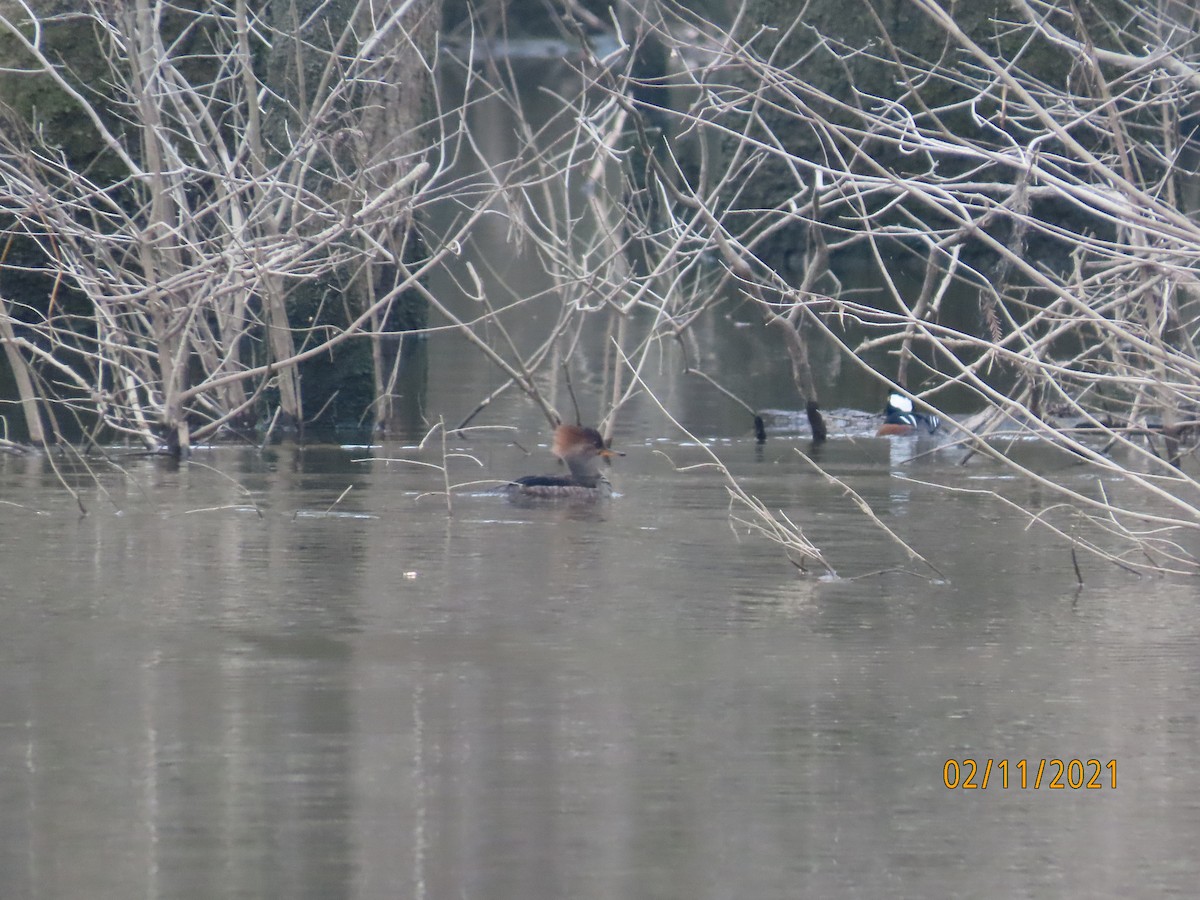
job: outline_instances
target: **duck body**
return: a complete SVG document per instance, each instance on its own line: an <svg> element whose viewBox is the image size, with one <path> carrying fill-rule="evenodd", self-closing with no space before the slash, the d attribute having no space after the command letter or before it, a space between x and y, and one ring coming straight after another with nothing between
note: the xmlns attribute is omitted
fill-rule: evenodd
<svg viewBox="0 0 1200 900"><path fill-rule="evenodd" d="M598 431L593 428L575 425L559 425L555 431L551 452L567 465L569 475L534 475L518 478L503 488L512 499L592 501L611 496L611 486L600 470L600 460L623 454L609 448Z"/></svg>
<svg viewBox="0 0 1200 900"><path fill-rule="evenodd" d="M877 436L904 436L926 431L932 435L940 425L940 418L934 415L915 412L912 400L897 392L891 392L884 413L884 421L877 432Z"/></svg>
<svg viewBox="0 0 1200 900"><path fill-rule="evenodd" d="M602 477L593 485L583 484L566 477L548 475L523 476L507 485L509 496L530 499L595 500L612 495L611 483Z"/></svg>

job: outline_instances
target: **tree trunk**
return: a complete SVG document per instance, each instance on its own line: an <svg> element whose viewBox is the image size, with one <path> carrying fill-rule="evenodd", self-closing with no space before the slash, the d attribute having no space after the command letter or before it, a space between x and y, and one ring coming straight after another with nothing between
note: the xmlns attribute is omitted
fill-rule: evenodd
<svg viewBox="0 0 1200 900"><path fill-rule="evenodd" d="M433 117L433 88L431 68L436 51L435 40L440 22L440 0L392 1L384 5L380 18L399 17L395 27L383 29L384 38L371 52L379 67L378 77L368 86L362 107L361 131L363 135L361 171L380 181L373 191L387 190L421 162L436 136L427 124ZM371 321L375 426L386 433L398 429L403 411L399 385L411 382L411 364L423 362L425 355L409 352L416 348L402 333L425 326L427 305L414 290L402 294ZM379 236L389 256L376 259L366 278L359 279L360 301L364 309L396 286L399 266L416 260L422 252L411 215L394 221L389 233Z"/></svg>
<svg viewBox="0 0 1200 900"><path fill-rule="evenodd" d="M30 442L36 444L45 443L45 432L38 407L38 399L27 364L16 344L16 338L11 318L7 311L6 302L0 297L0 343L4 344L6 357L13 375Z"/></svg>

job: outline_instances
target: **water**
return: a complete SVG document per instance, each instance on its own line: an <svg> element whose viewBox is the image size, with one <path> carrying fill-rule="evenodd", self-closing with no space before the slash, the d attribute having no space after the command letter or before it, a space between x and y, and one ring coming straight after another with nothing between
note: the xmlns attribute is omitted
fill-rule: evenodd
<svg viewBox="0 0 1200 900"><path fill-rule="evenodd" d="M435 470L380 460L408 456L440 464L440 454L397 446L206 450L182 468L135 457L90 477L67 471L89 512L85 517L42 462L0 457L3 599L0 611L0 763L3 767L0 875L7 897L705 898L1192 895L1199 871L1200 795L1194 777L1200 740L1200 627L1192 581L1143 578L1085 557L1079 589L1066 547L984 497L947 496L896 477L897 472L1010 491L1036 506L1045 501L985 463L960 471L935 455L906 467L912 443L838 438L820 452L823 465L847 480L941 572L911 561L793 452L803 441L774 437L763 450L734 437L717 445L722 457L771 508L784 508L825 550L841 578L800 577L773 543L730 531L725 490L712 471L675 469L701 457L687 442L650 440L640 427L617 435L627 453L611 474L620 496L605 505L518 507L493 494L461 493L448 516ZM1035 761L1043 758L1116 760L1118 788L947 790L942 773L947 759ZM545 449L526 459L500 435L479 435L466 446L484 465L455 462L456 480L543 471Z"/></svg>

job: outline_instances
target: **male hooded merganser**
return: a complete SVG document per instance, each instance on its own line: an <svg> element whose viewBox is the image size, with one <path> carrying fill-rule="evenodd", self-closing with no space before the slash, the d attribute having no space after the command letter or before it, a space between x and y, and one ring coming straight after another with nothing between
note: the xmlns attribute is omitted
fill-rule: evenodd
<svg viewBox="0 0 1200 900"><path fill-rule="evenodd" d="M940 425L940 419L935 415L914 412L914 405L911 399L897 392L890 392L885 412L885 419L877 432L877 436L895 436L910 435L920 429L924 429L933 434Z"/></svg>
<svg viewBox="0 0 1200 900"><path fill-rule="evenodd" d="M611 485L599 470L600 459L625 455L607 447L600 433L595 428L561 424L555 429L551 452L566 464L570 472L569 476L542 475L520 477L506 486L509 496L515 498L592 500L611 495Z"/></svg>

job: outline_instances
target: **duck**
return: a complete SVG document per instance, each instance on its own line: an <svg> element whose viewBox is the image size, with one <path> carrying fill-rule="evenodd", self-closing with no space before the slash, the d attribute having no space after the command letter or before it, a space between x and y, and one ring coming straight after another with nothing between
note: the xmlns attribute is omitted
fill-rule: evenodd
<svg viewBox="0 0 1200 900"><path fill-rule="evenodd" d="M557 475L530 475L516 479L504 487L511 498L540 499L558 499L592 501L611 496L612 486L600 471L600 460L625 455L609 447L596 429L579 425L560 424L555 429L551 452L566 464L569 474L565 476Z"/></svg>
<svg viewBox="0 0 1200 900"><path fill-rule="evenodd" d="M884 412L884 420L877 432L877 436L900 436L911 435L921 430L927 431L932 435L940 425L940 418L935 415L915 412L913 401L899 392L893 391L889 395Z"/></svg>

